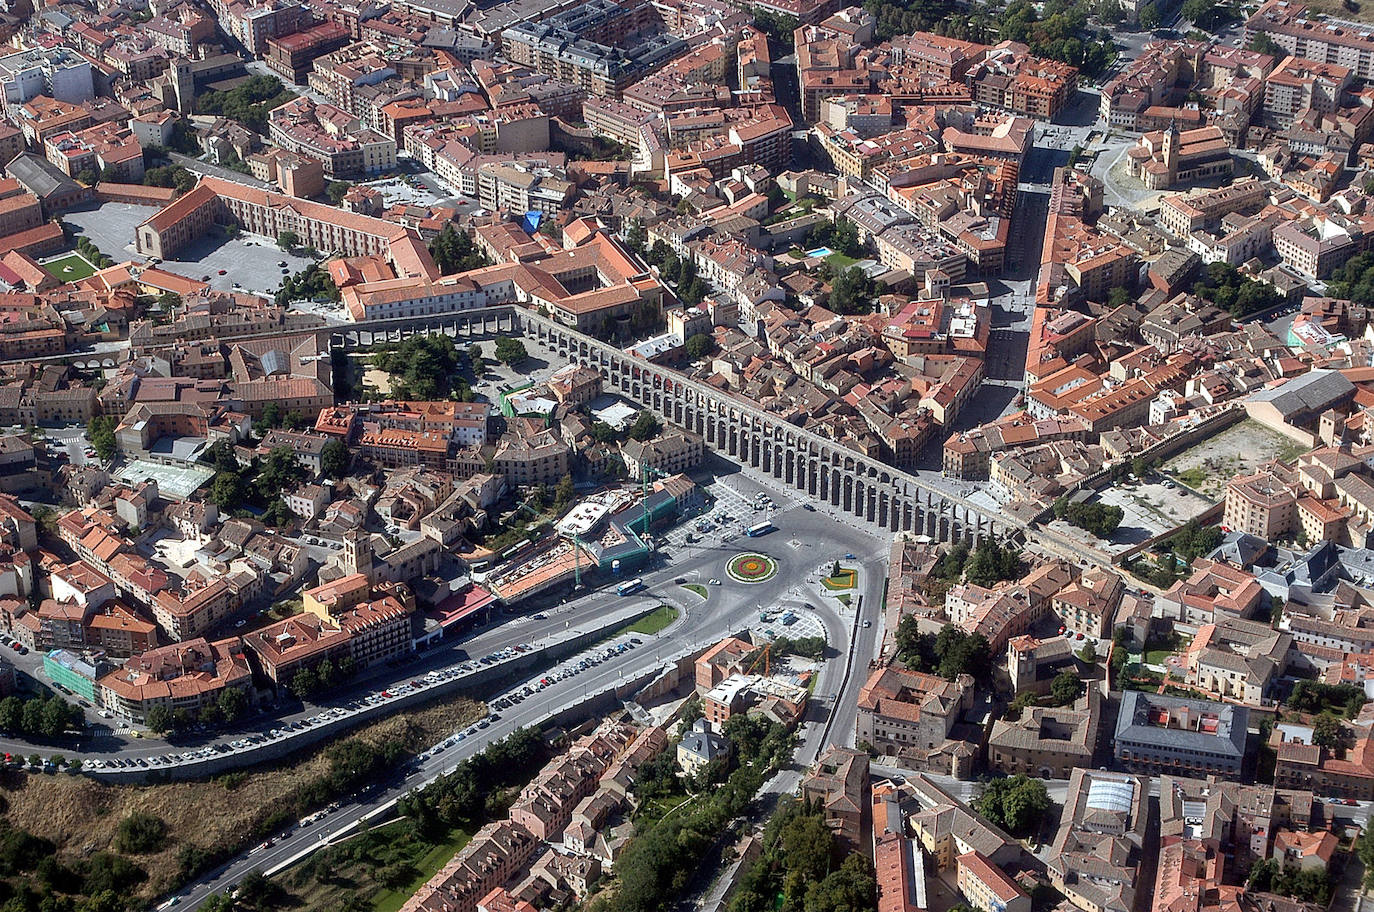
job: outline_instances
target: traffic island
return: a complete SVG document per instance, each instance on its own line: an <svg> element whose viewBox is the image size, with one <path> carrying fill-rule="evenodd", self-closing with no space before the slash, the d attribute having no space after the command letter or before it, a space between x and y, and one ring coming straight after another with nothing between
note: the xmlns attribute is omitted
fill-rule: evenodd
<svg viewBox="0 0 1374 912"><path fill-rule="evenodd" d="M765 555L754 553L746 553L735 556L727 564L726 573L733 580L744 583L759 583L772 579L778 573L778 565L776 561Z"/></svg>
<svg viewBox="0 0 1374 912"><path fill-rule="evenodd" d="M856 588L858 571L854 569L841 569L840 571L822 579L821 583L828 590L832 592L840 592Z"/></svg>

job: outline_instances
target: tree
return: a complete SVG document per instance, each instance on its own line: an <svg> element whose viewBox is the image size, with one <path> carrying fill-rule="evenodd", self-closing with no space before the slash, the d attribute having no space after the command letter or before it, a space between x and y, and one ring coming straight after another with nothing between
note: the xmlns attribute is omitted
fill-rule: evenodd
<svg viewBox="0 0 1374 912"><path fill-rule="evenodd" d="M687 339L684 348L688 357L693 360L700 360L713 352L716 346L713 338L707 333L697 333Z"/></svg>
<svg viewBox="0 0 1374 912"><path fill-rule="evenodd" d="M571 504L576 495L574 482L571 474L565 474L559 481L555 488L554 497L555 506L560 510Z"/></svg>
<svg viewBox="0 0 1374 912"><path fill-rule="evenodd" d="M1078 657L1084 662L1090 664L1095 663L1097 659L1097 653L1095 644L1090 641L1085 643L1078 653Z"/></svg>
<svg viewBox="0 0 1374 912"><path fill-rule="evenodd" d="M91 418L88 423L87 432L92 445L101 460L108 461L113 458L117 451L117 442L114 431L117 424L113 416L102 415Z"/></svg>
<svg viewBox="0 0 1374 912"><path fill-rule="evenodd" d="M26 700L22 711L21 728L27 734L41 734L44 726L44 702L41 698Z"/></svg>
<svg viewBox="0 0 1374 912"><path fill-rule="evenodd" d="M341 479L347 475L349 460L349 452L346 445L342 441L335 439L329 439L321 449L321 467L323 475L328 478Z"/></svg>
<svg viewBox="0 0 1374 912"><path fill-rule="evenodd" d="M1078 697L1082 690L1082 681L1077 675L1069 672L1062 672L1052 680L1050 692L1052 697L1058 705L1067 705L1073 703Z"/></svg>
<svg viewBox="0 0 1374 912"><path fill-rule="evenodd" d="M661 423L657 417L647 410L641 410L638 414L635 421L626 433L629 438L638 441L646 441L657 435L661 428Z"/></svg>
<svg viewBox="0 0 1374 912"><path fill-rule="evenodd" d="M353 186L350 181L330 181L326 188L326 195L332 204L336 206L340 205L349 190Z"/></svg>
<svg viewBox="0 0 1374 912"><path fill-rule="evenodd" d="M989 783L983 794L975 803L975 808L989 820L1014 835L1026 835L1037 826L1042 817L1049 809L1050 803L1046 787L1042 781L1019 774L1009 778L996 779Z"/></svg>
<svg viewBox="0 0 1374 912"><path fill-rule="evenodd" d="M213 503L222 510L228 511L240 506L244 499L245 487L238 473L221 471L214 476L208 498Z"/></svg>
<svg viewBox="0 0 1374 912"><path fill-rule="evenodd" d="M1333 713L1323 713L1315 718L1312 723L1313 731L1313 743L1332 749L1339 748L1343 744L1344 732L1339 720Z"/></svg>
<svg viewBox="0 0 1374 912"><path fill-rule="evenodd" d="M472 241L468 234L449 223L442 230L430 245L431 256L444 275L470 271L490 264L489 259Z"/></svg>
<svg viewBox="0 0 1374 912"><path fill-rule="evenodd" d="M850 267L842 272L832 281L829 302L830 309L841 315L863 314L871 312L876 294L876 287L872 279L862 270L857 267Z"/></svg>
<svg viewBox="0 0 1374 912"><path fill-rule="evenodd" d="M277 245L284 251L289 251L295 248L299 245L300 241L299 235L293 231L286 230L279 233L277 239Z"/></svg>
<svg viewBox="0 0 1374 912"><path fill-rule="evenodd" d="M513 366L524 361L529 355L523 342L511 337L503 336L497 340L495 347L495 356L497 360L508 366Z"/></svg>
<svg viewBox="0 0 1374 912"><path fill-rule="evenodd" d="M229 687L222 690L216 702L223 719L228 723L232 723L242 716L247 709L248 700L246 695L242 689L235 687Z"/></svg>
<svg viewBox="0 0 1374 912"><path fill-rule="evenodd" d="M311 669L303 667L292 676L290 684L291 691L298 697L306 700L318 690L318 681Z"/></svg>
<svg viewBox="0 0 1374 912"><path fill-rule="evenodd" d="M968 582L988 588L1000 581L1016 579L1021 573L1020 553L1009 545L1004 547L989 539L985 539L972 554L964 569L964 576Z"/></svg>
<svg viewBox="0 0 1374 912"><path fill-rule="evenodd" d="M153 732L161 734L170 730L172 726L172 713L166 705L158 704L149 709L145 718L146 725Z"/></svg>
<svg viewBox="0 0 1374 912"><path fill-rule="evenodd" d="M1059 497L1054 506L1055 516L1104 539L1109 538L1116 530L1124 517L1124 510L1120 507L1096 502L1092 503L1071 501L1066 497Z"/></svg>
<svg viewBox="0 0 1374 912"><path fill-rule="evenodd" d="M23 702L19 697L12 695L0 700L0 731L12 733L22 732L23 710Z"/></svg>
<svg viewBox="0 0 1374 912"><path fill-rule="evenodd" d="M295 451L290 446L280 446L273 448L262 462L256 478L256 486L263 499L278 499L281 492L288 491L307 479L309 473L297 459Z"/></svg>
<svg viewBox="0 0 1374 912"><path fill-rule="evenodd" d="M305 299L321 302L336 301L340 300L340 292L326 269L322 269L319 264L313 262L300 272L285 279L273 299L278 306L285 306L293 301Z"/></svg>
<svg viewBox="0 0 1374 912"><path fill-rule="evenodd" d="M40 733L46 737L51 738L57 737L64 733L73 722L73 707L61 697L54 693L44 704L42 708L42 719Z"/></svg>
<svg viewBox="0 0 1374 912"><path fill-rule="evenodd" d="M1272 56L1282 59L1286 53L1281 46L1267 34L1261 31L1256 31L1248 44L1248 49L1255 52Z"/></svg>
<svg viewBox="0 0 1374 912"><path fill-rule="evenodd" d="M1161 20L1160 14L1155 4L1153 2L1139 13L1139 22L1142 28L1146 30L1153 30L1159 27Z"/></svg>
<svg viewBox="0 0 1374 912"><path fill-rule="evenodd" d="M165 843L167 832L167 825L160 817L141 811L135 811L119 822L115 839L115 846L118 851L128 854L149 854L159 851Z"/></svg>

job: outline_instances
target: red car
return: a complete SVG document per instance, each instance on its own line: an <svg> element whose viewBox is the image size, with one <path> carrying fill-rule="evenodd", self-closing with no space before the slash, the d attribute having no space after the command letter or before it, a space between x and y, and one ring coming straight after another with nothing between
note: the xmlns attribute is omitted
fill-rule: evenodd
<svg viewBox="0 0 1374 912"><path fill-rule="evenodd" d="M20 651L23 645L16 641L11 643L11 648L15 651Z"/></svg>

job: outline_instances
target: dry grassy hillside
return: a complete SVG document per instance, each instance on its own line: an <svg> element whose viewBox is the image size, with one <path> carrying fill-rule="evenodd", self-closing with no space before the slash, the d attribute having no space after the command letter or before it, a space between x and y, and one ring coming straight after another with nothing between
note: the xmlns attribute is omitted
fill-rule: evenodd
<svg viewBox="0 0 1374 912"><path fill-rule="evenodd" d="M273 814L282 796L329 772L324 746L269 767L205 781L143 786L118 786L102 784L84 776L40 775L6 772L0 780L0 808L11 825L56 842L61 855L79 859L101 850L113 851L118 821L136 811L154 814L166 822L169 836L163 849L155 854L131 857L150 874L143 892L150 897L164 890L178 872L183 851L191 846L206 849L233 847L252 843L254 824ZM462 699L403 713L365 727L341 740L360 739L376 745L386 739L400 739L410 750L419 751L484 713L481 703Z"/></svg>

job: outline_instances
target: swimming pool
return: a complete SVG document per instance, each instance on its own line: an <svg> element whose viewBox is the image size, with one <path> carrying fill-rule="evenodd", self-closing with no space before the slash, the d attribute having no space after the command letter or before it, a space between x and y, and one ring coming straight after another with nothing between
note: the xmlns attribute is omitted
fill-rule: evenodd
<svg viewBox="0 0 1374 912"><path fill-rule="evenodd" d="M831 255L833 251L827 247L820 247L807 251L808 257L819 257L823 258Z"/></svg>

